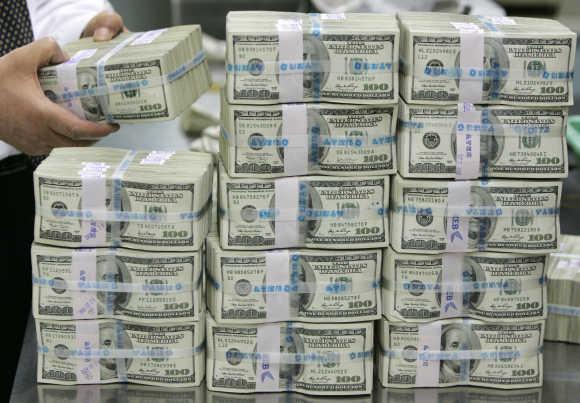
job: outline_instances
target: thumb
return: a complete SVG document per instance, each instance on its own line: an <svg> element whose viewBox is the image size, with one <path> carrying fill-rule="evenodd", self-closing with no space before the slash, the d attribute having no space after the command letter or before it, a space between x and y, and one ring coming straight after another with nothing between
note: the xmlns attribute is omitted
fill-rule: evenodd
<svg viewBox="0 0 580 403"><path fill-rule="evenodd" d="M110 40L123 30L124 27L122 17L116 13L107 11L99 13L90 23L85 31L89 36L92 32L93 39L96 41L105 41Z"/></svg>
<svg viewBox="0 0 580 403"><path fill-rule="evenodd" d="M63 51L54 38L47 37L33 42L30 44L21 48L22 53L29 58L29 61L37 68L49 65L58 64L62 63L68 60L68 55Z"/></svg>

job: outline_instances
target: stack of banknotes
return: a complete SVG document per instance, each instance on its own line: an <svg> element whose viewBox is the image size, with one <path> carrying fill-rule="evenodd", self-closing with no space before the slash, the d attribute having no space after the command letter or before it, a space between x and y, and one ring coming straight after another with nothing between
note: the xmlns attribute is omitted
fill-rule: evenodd
<svg viewBox="0 0 580 403"><path fill-rule="evenodd" d="M121 246L134 249L157 251L199 250L209 228L213 170L212 158L208 154L185 151L167 152L130 151L118 149L92 147L83 149L62 148L54 150L47 159L43 161L34 173L36 208L35 237L37 242L63 247L84 247Z"/></svg>
<svg viewBox="0 0 580 403"><path fill-rule="evenodd" d="M46 96L74 112L80 117L94 121L105 120L121 122L149 122L175 119L200 96L208 89L211 81L201 42L202 33L199 25L187 25L139 33L123 33L111 41L95 42L89 38L67 44L64 48L71 57L69 61L59 65L44 67L39 70L39 80Z"/></svg>
<svg viewBox="0 0 580 403"><path fill-rule="evenodd" d="M213 163L211 155L191 152L130 151L95 147L83 149L56 149L35 171L36 224L35 241L32 247L33 285L33 306L38 342L38 382L43 383L70 384L97 384L123 382L171 387L199 386L205 376L205 315L203 242L209 230L211 196L213 185Z"/></svg>
<svg viewBox="0 0 580 403"><path fill-rule="evenodd" d="M580 343L580 302L578 296L580 292L580 236L563 235L559 250L550 255L548 269L548 313L545 336L545 340L561 341L573 343Z"/></svg>
<svg viewBox="0 0 580 403"><path fill-rule="evenodd" d="M272 104L290 102L337 102L351 104L390 104L398 100L398 84L397 67L399 56L399 28L393 15L364 13L342 14L306 14L257 11L253 12L229 12L226 23L226 49L227 98L230 103L240 104Z"/></svg>
<svg viewBox="0 0 580 403"><path fill-rule="evenodd" d="M557 21L546 19L511 17L486 17L439 13L424 13L416 12L398 14L401 31L401 48L400 85L402 97L409 103L435 104L444 102L451 103L460 101L461 81L482 81L482 103L497 103L521 106L564 106L573 104L573 91L572 87L577 34ZM483 38L483 60L469 61L469 55L461 54L463 48L475 52L479 45L474 37Z"/></svg>

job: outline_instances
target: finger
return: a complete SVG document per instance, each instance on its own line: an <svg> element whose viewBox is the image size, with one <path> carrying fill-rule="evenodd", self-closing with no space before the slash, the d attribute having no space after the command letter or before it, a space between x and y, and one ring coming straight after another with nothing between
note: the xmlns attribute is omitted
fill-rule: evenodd
<svg viewBox="0 0 580 403"><path fill-rule="evenodd" d="M87 147L92 145L97 142L93 140L75 140L68 137L62 135L56 132L51 130L51 136L46 140L53 148L66 147Z"/></svg>
<svg viewBox="0 0 580 403"><path fill-rule="evenodd" d="M115 124L97 123L82 119L76 116L71 112L59 105L51 102L46 97L42 102L43 115L49 127L56 133L74 140L96 140L106 136L118 130L119 126Z"/></svg>
<svg viewBox="0 0 580 403"><path fill-rule="evenodd" d="M19 49L20 54L28 58L30 63L32 63L35 69L48 65L62 63L68 60L68 55L63 51L54 38L48 37L47 38L43 38L33 42Z"/></svg>
<svg viewBox="0 0 580 403"><path fill-rule="evenodd" d="M89 24L87 31L88 36L92 32L94 41L106 41L111 39L123 30L124 26L122 18L119 14L112 12L102 12L95 17Z"/></svg>

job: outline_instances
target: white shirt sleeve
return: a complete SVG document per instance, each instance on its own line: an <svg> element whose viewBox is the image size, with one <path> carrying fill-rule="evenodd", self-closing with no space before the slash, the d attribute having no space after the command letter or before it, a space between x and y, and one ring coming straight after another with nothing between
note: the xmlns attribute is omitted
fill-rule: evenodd
<svg viewBox="0 0 580 403"><path fill-rule="evenodd" d="M100 12L106 10L114 10L107 0L27 0L27 2L35 39L50 36L54 38L62 45L80 38L83 30L90 19Z"/></svg>

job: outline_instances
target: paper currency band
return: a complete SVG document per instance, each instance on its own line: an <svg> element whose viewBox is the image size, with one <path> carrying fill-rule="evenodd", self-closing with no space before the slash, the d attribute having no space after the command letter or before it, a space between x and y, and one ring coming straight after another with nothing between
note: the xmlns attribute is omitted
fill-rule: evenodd
<svg viewBox="0 0 580 403"><path fill-rule="evenodd" d="M295 59L286 61L256 62L246 64L240 63L228 63L226 66L226 74L239 75L255 75L258 73L262 75L269 75L265 73L266 67L274 67L275 72L268 74L270 75L289 76L293 75L300 76L306 73L333 73L331 68L316 63L308 62L304 62L303 59ZM386 75L392 75L398 72L397 64L385 62L366 62L365 61L352 61L349 66L350 70L355 73L369 72L375 75L383 74ZM336 72L335 74L345 74Z"/></svg>
<svg viewBox="0 0 580 403"><path fill-rule="evenodd" d="M381 135L369 137L337 136L321 134L313 134L312 127L304 132L310 134L293 134L292 137L297 138L303 138L307 139L308 145L329 148L352 148L356 149L364 147L374 147L384 145L393 144L397 142L397 135ZM280 148L291 149L295 148L302 149L303 145L293 143L291 136L261 137L250 137L245 141L240 137L229 134L226 129L222 127L220 132L222 137L233 147L249 147L255 149L266 149L270 148L275 149ZM231 141L235 138L235 142Z"/></svg>
<svg viewBox="0 0 580 403"><path fill-rule="evenodd" d="M175 349L177 348L144 348L122 349L97 348L83 349L64 349L60 347L51 347L39 345L37 349L38 353L54 355L61 357L65 356L79 359L98 358L102 359L109 358L187 358L205 351L205 342L195 347Z"/></svg>
<svg viewBox="0 0 580 403"><path fill-rule="evenodd" d="M334 210L328 209L299 208L285 207L286 208L262 209L258 210L257 220L268 221L276 220L276 222L286 222L293 223L324 219L334 219L339 218L343 220L358 220L362 218L368 218L385 217L388 212L388 207L379 207L366 210L354 209L347 208ZM221 208L219 210L220 216L227 217L233 210Z"/></svg>
<svg viewBox="0 0 580 403"><path fill-rule="evenodd" d="M403 350L399 349L395 349L381 348L380 350L384 356L390 359L397 359L425 361L453 361L476 360L512 360L537 356L543 352L543 345L530 348L523 348L504 350L466 350L444 351L429 350L425 351L419 351L411 348Z"/></svg>
<svg viewBox="0 0 580 403"><path fill-rule="evenodd" d="M551 314L566 316L576 317L580 317L580 307L570 306L566 305L552 304L548 304L547 309L548 307L548 313Z"/></svg>
<svg viewBox="0 0 580 403"><path fill-rule="evenodd" d="M519 137L527 136L550 137L564 137L566 127L563 123L560 131L556 131L550 130L550 125L546 124L500 124L476 122L477 123L459 123L458 118L451 122L428 122L412 120L398 120L399 127L411 130L417 130L421 129L432 130L448 130L448 132L440 132L437 134L451 136L456 132L466 131L477 132L480 136ZM506 128L512 129L510 131L503 130ZM559 115L564 118L565 115Z"/></svg>
<svg viewBox="0 0 580 403"><path fill-rule="evenodd" d="M393 214L403 214L413 216L421 215L437 217L449 217L448 211L453 210L457 217L462 217L479 218L488 217L507 218L524 216L533 217L552 217L559 216L561 209L557 207L553 208L533 207L526 206L505 208L507 207L495 207L491 206L473 207L462 205L436 206L418 206L409 204L397 205L397 204L390 209Z"/></svg>
<svg viewBox="0 0 580 403"><path fill-rule="evenodd" d="M425 282L415 283L411 281L395 281L382 277L382 287L387 290L392 291L420 291L423 293L441 293L446 287L453 288L453 292L458 294L477 292L489 290L508 291L514 291L531 290L545 288L547 283L547 276L542 277L513 281L513 278L503 278L487 281L467 281L439 282L434 283L430 282Z"/></svg>
<svg viewBox="0 0 580 403"><path fill-rule="evenodd" d="M194 57L183 64L173 71L160 77L140 80L119 81L114 83L108 83L102 80L94 87L89 88L64 90L57 94L51 94L51 100L58 103L69 103L74 100L91 97L102 97L111 94L140 89L156 87L170 84L179 79L200 65L205 61L205 53L201 51L194 55ZM130 37L134 39L137 37Z"/></svg>
<svg viewBox="0 0 580 403"><path fill-rule="evenodd" d="M372 359L374 350L351 352L343 352L339 351L335 352L320 353L316 352L310 353L295 353L265 352L258 351L244 352L232 349L227 350L217 349L208 349L206 353L208 358L213 361L222 362L231 362L231 360L250 361L260 361L266 358L269 363L280 364L297 364L295 365L314 363L325 364L361 361Z"/></svg>
<svg viewBox="0 0 580 403"><path fill-rule="evenodd" d="M372 292L380 287L380 282L376 280L377 281L363 282L364 286L357 284L355 288L351 282L301 282L281 284L260 284L255 286L250 293L244 296L252 296L252 294L262 295L265 294L315 294L322 293L331 295L336 294L355 294ZM225 291L222 283L217 282L213 277L207 275L208 280L213 288L217 290L224 290L222 293L226 295L240 296L233 291L229 292Z"/></svg>
<svg viewBox="0 0 580 403"><path fill-rule="evenodd" d="M200 285L199 279L192 284L188 283L149 284L147 283L122 283L111 281L99 281L65 280L66 279L33 276L32 281L33 285L45 288L49 288L64 289L72 291L90 291L120 293L163 293L165 294L189 292L198 290Z"/></svg>

